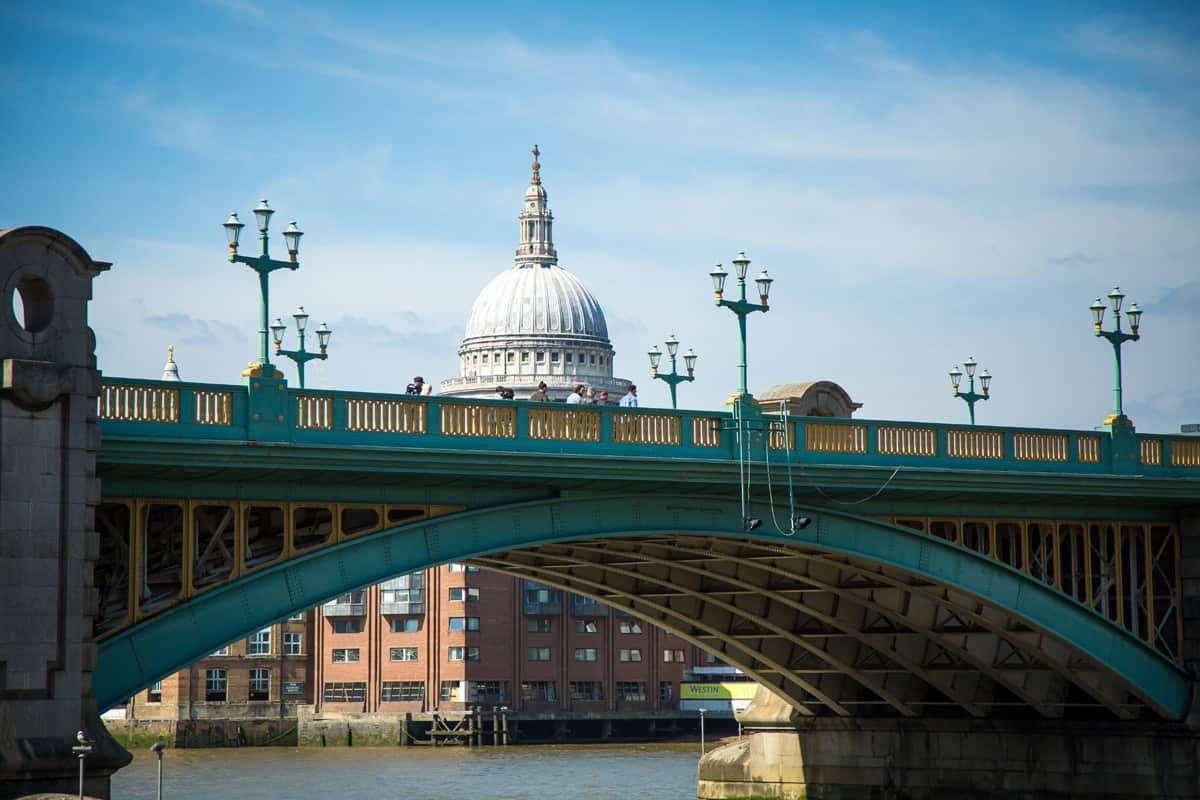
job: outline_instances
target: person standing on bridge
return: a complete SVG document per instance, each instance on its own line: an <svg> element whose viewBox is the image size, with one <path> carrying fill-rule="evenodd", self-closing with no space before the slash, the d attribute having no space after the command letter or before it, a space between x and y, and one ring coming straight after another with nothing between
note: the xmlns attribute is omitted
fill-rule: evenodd
<svg viewBox="0 0 1200 800"><path fill-rule="evenodd" d="M635 408L638 407L637 386L631 384L628 388L628 393L622 397L619 403L621 407Z"/></svg>
<svg viewBox="0 0 1200 800"><path fill-rule="evenodd" d="M573 392L567 397L566 402L569 404L581 404L583 401L584 385L580 384L575 386Z"/></svg>
<svg viewBox="0 0 1200 800"><path fill-rule="evenodd" d="M599 401L595 388L589 386L584 397L583 404L596 405Z"/></svg>
<svg viewBox="0 0 1200 800"><path fill-rule="evenodd" d="M406 386L405 393L411 395L420 395L424 393L424 382L423 377L418 375L413 378L413 382Z"/></svg>
<svg viewBox="0 0 1200 800"><path fill-rule="evenodd" d="M535 402L548 402L549 398L547 394L547 384L543 381L539 382L537 390L532 393L531 394L528 399Z"/></svg>

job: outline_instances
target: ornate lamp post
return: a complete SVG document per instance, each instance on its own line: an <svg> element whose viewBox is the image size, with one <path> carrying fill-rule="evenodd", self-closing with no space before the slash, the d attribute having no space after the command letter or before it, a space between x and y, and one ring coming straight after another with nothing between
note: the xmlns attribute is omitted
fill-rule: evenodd
<svg viewBox="0 0 1200 800"><path fill-rule="evenodd" d="M755 280L761 302L757 304L746 301L746 276L750 261L742 251L732 260L738 279L739 299L732 301L722 299L727 275L719 263L710 273L715 295L715 306L727 308L738 317L740 347L739 372L739 391L732 403L739 451L739 475L741 508L745 531L750 532L762 524L761 520L748 516L748 484L745 471L740 468L749 454L748 429L765 430L770 426L762 420L761 409L757 407L748 391L746 317L756 311L767 312L769 292L773 282L765 268ZM749 423L747 417L754 417Z"/></svg>
<svg viewBox="0 0 1200 800"><path fill-rule="evenodd" d="M668 374L659 374L658 368L662 353L655 344L648 353L651 367L652 378L666 382L670 388L671 406L673 410L677 408L676 388L679 383L694 381L694 370L695 362L698 356L690 348L683 356L686 368L686 375L679 375L676 370L676 362L679 343L673 334L665 341L672 371Z"/></svg>
<svg viewBox="0 0 1200 800"><path fill-rule="evenodd" d="M305 365L308 361L316 359L324 360L328 358L327 347L332 331L324 322L316 331L319 352L306 351L305 344L306 327L309 316L301 305L293 315L298 333L299 341L298 350L285 350L281 348L286 327L279 317L270 327L275 347L275 354L285 356L293 360L297 366L300 389L305 388Z"/></svg>
<svg viewBox="0 0 1200 800"><path fill-rule="evenodd" d="M975 416L974 407L976 402L989 399L989 388L992 377L985 368L980 375L980 381L982 389L982 394L976 393L974 389L975 371L978 364L970 355L963 365L968 379L968 391L960 392L960 381L963 374L956 365L949 373L954 395L967 403L969 411L970 424L975 425Z"/></svg>
<svg viewBox="0 0 1200 800"><path fill-rule="evenodd" d="M1117 286L1107 296L1113 311L1113 328L1108 331L1101 330L1106 305L1098 297L1090 307L1093 318L1095 336L1106 338L1112 346L1114 357L1114 410L1112 415L1105 419L1104 424L1113 427L1132 427L1132 422L1123 414L1122 385L1121 346L1127 341L1136 341L1140 339L1138 331L1142 312L1134 302L1126 311L1131 331L1127 333L1122 331L1120 313L1125 296Z"/></svg>
<svg viewBox="0 0 1200 800"><path fill-rule="evenodd" d="M757 304L746 301L746 275L750 262L742 251L732 262L737 273L739 294L739 299L731 301L722 298L727 274L719 263L710 273L713 283L716 306L729 308L738 317L740 344L739 377L739 395L748 400L747 380L746 335L746 317L756 311L767 312L769 292L773 280L764 269L755 280L759 293L761 303Z"/></svg>
<svg viewBox="0 0 1200 800"><path fill-rule="evenodd" d="M223 226L226 231L229 247L229 261L246 264L258 273L260 282L260 350L258 366L252 365L246 374L273 377L268 355L268 279L271 272L285 268L294 270L299 268L298 255L300 239L303 234L293 220L283 233L289 256L288 262L269 258L268 231L271 216L275 213L264 198L254 210L262 252L258 257L238 255L237 249L241 230L245 225L239 221L236 211Z"/></svg>

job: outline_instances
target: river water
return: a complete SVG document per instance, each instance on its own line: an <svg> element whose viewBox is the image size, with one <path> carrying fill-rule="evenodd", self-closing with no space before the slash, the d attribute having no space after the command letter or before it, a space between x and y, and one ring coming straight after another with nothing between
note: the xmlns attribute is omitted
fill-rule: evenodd
<svg viewBox="0 0 1200 800"><path fill-rule="evenodd" d="M257 748L168 750L164 754L164 800L280 800L284 798L320 798L324 800L375 800L385 798L432 800L493 797L499 800L545 800L552 797L584 800L695 800L699 744L690 744L564 745L464 748ZM154 800L156 769L154 753L136 751L134 763L112 776L113 800Z"/></svg>

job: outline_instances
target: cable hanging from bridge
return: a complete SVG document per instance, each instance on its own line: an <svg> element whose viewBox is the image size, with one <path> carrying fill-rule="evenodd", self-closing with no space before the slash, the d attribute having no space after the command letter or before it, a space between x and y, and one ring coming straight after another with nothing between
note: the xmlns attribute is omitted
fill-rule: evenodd
<svg viewBox="0 0 1200 800"><path fill-rule="evenodd" d="M809 523L810 518L796 515L794 485L791 454L792 450L791 431L787 423L786 402L782 400L779 405L780 423L771 423L772 430L776 424L780 425L784 440L784 450L787 468L789 499L789 526L786 530L780 525L775 513L775 506L770 465L770 435L764 443L764 455L767 477L769 503L773 523L780 534L790 537ZM850 501L834 498L817 485L808 481L804 483L830 502L848 506L860 505L878 496L886 489L901 470L903 466L897 466L879 488L866 497ZM746 518L746 504L747 486L749 479L749 465L742 485L743 509L743 517ZM804 475L804 469L802 464L799 468Z"/></svg>

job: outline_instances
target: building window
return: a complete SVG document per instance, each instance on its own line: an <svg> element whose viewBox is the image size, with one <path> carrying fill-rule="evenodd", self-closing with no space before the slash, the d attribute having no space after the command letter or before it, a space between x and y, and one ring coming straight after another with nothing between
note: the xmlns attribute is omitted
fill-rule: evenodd
<svg viewBox="0 0 1200 800"><path fill-rule="evenodd" d="M227 671L223 669L208 669L206 672L206 700L211 702L218 701L225 701L227 698Z"/></svg>
<svg viewBox="0 0 1200 800"><path fill-rule="evenodd" d="M345 663L358 662L360 659L360 648L336 648L332 650L332 663Z"/></svg>
<svg viewBox="0 0 1200 800"><path fill-rule="evenodd" d="M468 702L505 702L507 693L506 691L507 681L472 681L468 683Z"/></svg>
<svg viewBox="0 0 1200 800"><path fill-rule="evenodd" d="M559 359L559 351L551 351L550 358L551 363L558 363Z"/></svg>
<svg viewBox="0 0 1200 800"><path fill-rule="evenodd" d="M603 689L603 684L599 681L573 681L569 683L570 699L574 701L596 702L604 700Z"/></svg>
<svg viewBox="0 0 1200 800"><path fill-rule="evenodd" d="M529 618L527 621L527 631L531 633L540 633L547 634L552 632L552 620L549 618Z"/></svg>
<svg viewBox="0 0 1200 800"><path fill-rule="evenodd" d="M283 653L290 656L302 655L302 634L295 632L284 632Z"/></svg>
<svg viewBox="0 0 1200 800"><path fill-rule="evenodd" d="M452 562L447 565L450 573L459 573L463 572L472 573L477 573L480 569L477 567L456 562Z"/></svg>
<svg viewBox="0 0 1200 800"><path fill-rule="evenodd" d="M418 571L390 579L380 584L380 592L381 612L386 615L422 614L424 612L423 593L425 576L423 571Z"/></svg>
<svg viewBox="0 0 1200 800"><path fill-rule="evenodd" d="M619 622L619 632L622 634L642 634L642 627L640 622L636 620L623 620Z"/></svg>
<svg viewBox="0 0 1200 800"><path fill-rule="evenodd" d="M488 362L489 357L487 353L483 353L485 354L482 354L482 363L487 364Z"/></svg>
<svg viewBox="0 0 1200 800"><path fill-rule="evenodd" d="M646 702L646 683L642 681L617 681L615 688L618 699L627 702Z"/></svg>
<svg viewBox="0 0 1200 800"><path fill-rule="evenodd" d="M389 628L391 633L408 633L420 631L421 617L389 617Z"/></svg>
<svg viewBox="0 0 1200 800"><path fill-rule="evenodd" d="M448 589L448 599L452 602L478 602L480 597L479 589L474 587L452 587Z"/></svg>
<svg viewBox="0 0 1200 800"><path fill-rule="evenodd" d="M507 354L507 363L515 363L515 351L509 351Z"/></svg>
<svg viewBox="0 0 1200 800"><path fill-rule="evenodd" d="M448 648L448 661L453 662L461 662L465 661L472 662L480 662L480 648L473 646L468 647L460 646L452 646Z"/></svg>
<svg viewBox="0 0 1200 800"><path fill-rule="evenodd" d="M673 685L670 681L660 682L660 702L668 703L674 700L674 690Z"/></svg>
<svg viewBox="0 0 1200 800"><path fill-rule="evenodd" d="M552 681L528 681L520 683L521 700L528 702L557 702L556 682Z"/></svg>
<svg viewBox="0 0 1200 800"><path fill-rule="evenodd" d="M619 653L619 662L641 662L642 656L640 649L634 648L630 649L621 649Z"/></svg>
<svg viewBox="0 0 1200 800"><path fill-rule="evenodd" d="M529 363L530 359L530 351L522 351L521 358L521 363Z"/></svg>
<svg viewBox="0 0 1200 800"><path fill-rule="evenodd" d="M382 691L382 702L423 702L425 693L425 684L421 681L384 681Z"/></svg>
<svg viewBox="0 0 1200 800"><path fill-rule="evenodd" d="M529 661L542 662L549 662L551 659L551 648L547 647L529 647L527 651Z"/></svg>
<svg viewBox="0 0 1200 800"><path fill-rule="evenodd" d="M394 647L390 649L390 660L394 662L413 662L418 661L418 647Z"/></svg>
<svg viewBox="0 0 1200 800"><path fill-rule="evenodd" d="M708 652L703 652L703 659L706 664L713 664L718 663L718 659L716 655L712 653Z"/></svg>
<svg viewBox="0 0 1200 800"><path fill-rule="evenodd" d="M595 365L596 363L596 357L593 353L589 358L590 364Z"/></svg>
<svg viewBox="0 0 1200 800"><path fill-rule="evenodd" d="M573 363L574 357L573 353L568 352L564 354L565 356L565 363Z"/></svg>
<svg viewBox="0 0 1200 800"><path fill-rule="evenodd" d="M440 689L440 697L441 701L449 701L456 702L461 699L461 683L457 681L442 681Z"/></svg>
<svg viewBox="0 0 1200 800"><path fill-rule="evenodd" d="M536 351L536 360L540 363L545 361L545 351Z"/></svg>
<svg viewBox="0 0 1200 800"><path fill-rule="evenodd" d="M663 659L664 663L679 662L684 662L684 651L681 649L665 649L663 652Z"/></svg>
<svg viewBox="0 0 1200 800"><path fill-rule="evenodd" d="M597 623L593 620L576 619L575 622L575 632L578 634L593 634L597 632L598 628Z"/></svg>
<svg viewBox="0 0 1200 800"><path fill-rule="evenodd" d="M270 628L266 628L255 633L248 639L247 652L247 656L269 656L271 652L270 642L271 636Z"/></svg>
<svg viewBox="0 0 1200 800"><path fill-rule="evenodd" d="M304 612L300 612L291 615L286 619L289 621L303 621L304 617Z"/></svg>
<svg viewBox="0 0 1200 800"><path fill-rule="evenodd" d="M156 681L147 689L147 703L161 703L162 699L162 681Z"/></svg>
<svg viewBox="0 0 1200 800"><path fill-rule="evenodd" d="M597 661L597 648L576 648L574 652L574 657L576 661L583 662L593 662Z"/></svg>
<svg viewBox="0 0 1200 800"><path fill-rule="evenodd" d="M229 656L229 648L227 644L226 646L222 647L215 651L210 655L214 656Z"/></svg>
<svg viewBox="0 0 1200 800"><path fill-rule="evenodd" d="M547 604L559 602L559 594L558 590L535 585L531 588L524 589L525 599L525 603L530 604Z"/></svg>
<svg viewBox="0 0 1200 800"><path fill-rule="evenodd" d="M366 682L326 682L323 689L323 702L363 702L365 698Z"/></svg>
<svg viewBox="0 0 1200 800"><path fill-rule="evenodd" d="M448 621L448 631L479 631L479 617L450 617Z"/></svg>
<svg viewBox="0 0 1200 800"><path fill-rule="evenodd" d="M248 699L251 701L266 701L270 699L270 670L266 669L251 669L250 674Z"/></svg>
<svg viewBox="0 0 1200 800"><path fill-rule="evenodd" d="M354 634L361 633L363 629L363 620L359 617L338 617L329 619L331 626L332 633L337 634Z"/></svg>
<svg viewBox="0 0 1200 800"><path fill-rule="evenodd" d="M358 590L342 594L324 605L336 605L340 606L351 605L362 605L364 602L364 590Z"/></svg>

